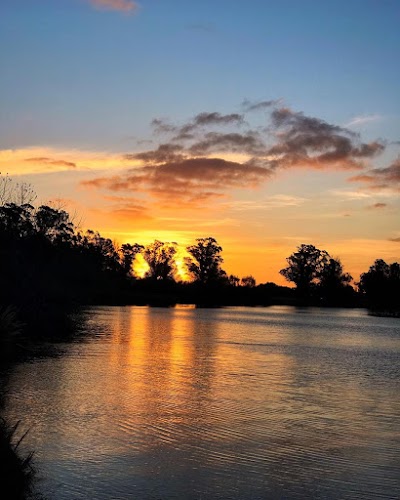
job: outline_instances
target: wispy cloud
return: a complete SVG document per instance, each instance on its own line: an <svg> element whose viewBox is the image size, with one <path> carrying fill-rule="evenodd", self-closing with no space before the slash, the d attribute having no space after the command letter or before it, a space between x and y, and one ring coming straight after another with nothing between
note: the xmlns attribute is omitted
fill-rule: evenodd
<svg viewBox="0 0 400 500"><path fill-rule="evenodd" d="M386 203L378 202L368 206L367 209L378 210L376 209L380 210L383 209L387 207L387 205Z"/></svg>
<svg viewBox="0 0 400 500"><path fill-rule="evenodd" d="M337 189L335 190L330 190L329 193L335 196L347 201L358 200L363 200L371 198L372 194L361 191L356 191L345 189Z"/></svg>
<svg viewBox="0 0 400 500"><path fill-rule="evenodd" d="M369 189L377 191L385 190L389 190L397 192L400 192L400 157L399 157L391 163L387 168L376 168L368 170L365 173L351 177L348 181L364 183Z"/></svg>
<svg viewBox="0 0 400 500"><path fill-rule="evenodd" d="M31 147L27 148L0 150L0 170L3 174L7 173L12 176L60 172L69 170L80 171L87 171L112 170L130 168L141 163L133 158L127 158L119 154L105 152L70 149L62 149L46 147Z"/></svg>
<svg viewBox="0 0 400 500"><path fill-rule="evenodd" d="M64 160L45 157L34 157L30 158L25 158L24 161L36 164L49 165L54 166L58 166L70 168L74 168L76 167L76 163L69 161Z"/></svg>
<svg viewBox="0 0 400 500"><path fill-rule="evenodd" d="M237 201L228 204L227 207L233 210L238 211L265 210L272 208L297 207L303 204L307 199L300 197L281 194L276 194L266 199L254 201L253 200Z"/></svg>
<svg viewBox="0 0 400 500"><path fill-rule="evenodd" d="M91 4L95 7L99 9L106 10L113 10L128 13L132 13L138 9L138 4L131 0L89 0Z"/></svg>
<svg viewBox="0 0 400 500"><path fill-rule="evenodd" d="M281 103L281 100L263 100L253 101L246 99L242 102L241 106L242 108L245 112L249 112L269 109L273 106L278 104Z"/></svg>
<svg viewBox="0 0 400 500"><path fill-rule="evenodd" d="M378 114L372 114L370 115L362 115L353 117L349 122L344 125L344 127L355 127L366 124L367 123L378 121L382 119L382 116Z"/></svg>

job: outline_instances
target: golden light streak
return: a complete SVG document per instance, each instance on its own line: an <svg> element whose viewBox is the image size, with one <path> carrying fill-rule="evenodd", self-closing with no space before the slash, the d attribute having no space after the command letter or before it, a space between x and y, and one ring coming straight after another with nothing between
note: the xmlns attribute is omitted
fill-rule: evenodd
<svg viewBox="0 0 400 500"><path fill-rule="evenodd" d="M139 161L124 158L123 154L103 151L93 151L73 149L65 149L41 146L17 149L6 149L0 150L0 172L15 176L47 173L67 171L98 170L109 170L113 172L117 169L131 168L140 165Z"/></svg>

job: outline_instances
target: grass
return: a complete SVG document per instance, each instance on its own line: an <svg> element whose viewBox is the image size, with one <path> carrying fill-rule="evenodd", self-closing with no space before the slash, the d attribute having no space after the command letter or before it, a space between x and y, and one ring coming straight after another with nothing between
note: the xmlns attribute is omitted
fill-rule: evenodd
<svg viewBox="0 0 400 500"><path fill-rule="evenodd" d="M0 417L0 497L15 500L40 499L41 497L35 493L34 488L35 470L33 464L33 451L23 455L20 450L20 446L29 431L24 433L19 437L20 422L19 421L14 425L9 425L4 419ZM24 326L18 319L17 312L15 308L11 306L0 306L0 366L5 362L9 362L19 337L22 335ZM4 388L0 387L0 397L4 391Z"/></svg>
<svg viewBox="0 0 400 500"><path fill-rule="evenodd" d="M17 437L20 421L10 427L2 417L0 419L0 496L11 500L39 499L41 497L35 494L34 489L35 470L33 466L33 451L25 455L21 454L19 447L29 431L24 432L21 437ZM6 498L3 494L7 495Z"/></svg>

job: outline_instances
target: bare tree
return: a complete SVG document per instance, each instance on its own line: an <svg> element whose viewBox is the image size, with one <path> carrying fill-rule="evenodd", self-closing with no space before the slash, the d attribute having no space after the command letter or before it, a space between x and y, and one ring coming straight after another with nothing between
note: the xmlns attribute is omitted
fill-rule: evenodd
<svg viewBox="0 0 400 500"><path fill-rule="evenodd" d="M30 204L37 198L37 196L31 184L24 182L17 182L7 174L3 175L0 171L0 207L8 203L13 203L17 205L21 205Z"/></svg>

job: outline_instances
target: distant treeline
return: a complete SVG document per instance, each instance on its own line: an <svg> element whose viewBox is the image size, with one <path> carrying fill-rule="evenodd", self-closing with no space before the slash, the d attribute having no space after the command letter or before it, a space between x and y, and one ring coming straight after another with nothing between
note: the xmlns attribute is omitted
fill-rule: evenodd
<svg viewBox="0 0 400 500"><path fill-rule="evenodd" d="M34 324L36 316L39 323L43 312L54 313L58 306L63 307L84 304L135 304L168 305L176 303L192 303L204 306L290 304L336 306L353 306L366 305L372 309L386 311L399 311L400 283L400 266L396 263L390 265L378 259L353 287L351 275L344 272L340 260L313 246L302 244L287 259L287 267L279 271L296 288L282 287L273 283L257 284L253 276L239 277L227 274L223 269L222 248L213 237L198 238L193 245L186 247L187 255L183 263L190 281L178 281L175 260L178 244L156 241L146 246L137 243L118 246L112 241L91 230L83 232L77 229L66 211L45 205L36 208L22 198L27 195L26 189L19 203L7 201L0 206L0 304L15 306L27 316L29 324ZM148 270L144 277L138 279L133 270L133 264L139 253L147 263Z"/></svg>

